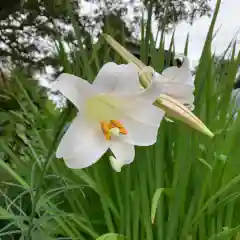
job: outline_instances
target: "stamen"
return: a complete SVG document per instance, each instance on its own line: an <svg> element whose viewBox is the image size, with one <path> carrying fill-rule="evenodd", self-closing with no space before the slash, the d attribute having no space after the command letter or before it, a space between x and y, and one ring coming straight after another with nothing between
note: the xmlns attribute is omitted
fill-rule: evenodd
<svg viewBox="0 0 240 240"><path fill-rule="evenodd" d="M127 130L126 130L121 122L116 120L111 120L110 123L112 125L115 127L119 128L121 134L126 135L128 133Z"/></svg>
<svg viewBox="0 0 240 240"><path fill-rule="evenodd" d="M111 134L115 136L119 136L120 130L119 128L115 127L113 128L112 128L109 130Z"/></svg>
<svg viewBox="0 0 240 240"><path fill-rule="evenodd" d="M106 140L110 140L111 138L110 133L109 129L110 131L109 126L109 124L107 122L101 121L100 124L101 124L101 128L106 139Z"/></svg>
<svg viewBox="0 0 240 240"><path fill-rule="evenodd" d="M110 122L102 121L100 122L101 128L106 139L107 140L111 140L111 136L119 136L121 132L121 134L126 135L128 133L126 129L124 127L122 123L116 120L110 120Z"/></svg>

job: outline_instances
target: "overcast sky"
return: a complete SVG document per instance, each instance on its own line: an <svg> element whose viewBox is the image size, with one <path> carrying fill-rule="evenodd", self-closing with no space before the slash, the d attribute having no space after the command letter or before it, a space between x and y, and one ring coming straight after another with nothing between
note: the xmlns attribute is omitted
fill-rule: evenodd
<svg viewBox="0 0 240 240"><path fill-rule="evenodd" d="M190 60L190 67L192 68L197 65L199 59L201 55L202 50L210 24L212 17L202 17L194 22L192 26L184 22L179 23L176 27L175 38L175 47L177 53L182 53L184 49L187 34L190 33L190 38L188 56ZM221 55L227 47L236 34L240 27L240 0L222 0L220 11L218 15L215 30L220 29L217 34L213 42L213 50L217 55ZM82 13L89 15L93 13L97 6L83 0L83 6ZM237 49L240 50L240 34L238 34L237 39ZM211 0L210 4L214 11L214 9L217 0ZM170 33L166 38L166 44L169 44L172 34ZM136 0L136 2L140 2L140 0ZM43 81L46 83L48 81Z"/></svg>
<svg viewBox="0 0 240 240"><path fill-rule="evenodd" d="M220 29L217 34L213 42L213 51L220 55L225 50L239 29L240 27L240 0L223 0L220 9L217 19L215 30L217 30L220 26ZM192 66L196 65L197 61L199 58L206 38L207 32L210 26L211 18L203 17L198 20L191 26L187 23L183 22L177 25L176 29L175 40L176 51L180 53L183 51L188 31L190 34L189 52L189 57L191 61ZM237 49L240 50L240 33L237 37L238 41ZM210 4L214 10L216 0L211 0ZM169 35L167 39L169 44L171 36Z"/></svg>
<svg viewBox="0 0 240 240"><path fill-rule="evenodd" d="M231 41L239 29L240 27L240 0L222 0L222 2L218 16L216 25L214 30L220 29L213 43L213 51L219 55L224 52ZM181 53L183 52L186 39L188 33L190 33L189 53L190 63L192 68L197 64L202 51L203 45L206 39L207 32L209 28L212 17L202 17L194 22L192 26L184 22L179 23L176 27L175 40L175 45L177 53ZM97 6L83 0L83 6L82 13L89 15L93 14L94 8L95 10ZM213 10L214 10L217 0L211 0L210 4ZM172 36L171 32L166 38L166 44L169 44ZM240 33L238 39L238 49L240 49ZM142 2L139 0L135 0L136 5ZM152 30L157 29L153 23ZM131 15L132 9L129 9L129 15ZM131 19L131 16L128 17Z"/></svg>

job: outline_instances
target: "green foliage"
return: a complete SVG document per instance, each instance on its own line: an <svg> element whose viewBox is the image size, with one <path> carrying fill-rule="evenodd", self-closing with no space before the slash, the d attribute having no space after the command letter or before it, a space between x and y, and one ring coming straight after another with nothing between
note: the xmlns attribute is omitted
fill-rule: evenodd
<svg viewBox="0 0 240 240"><path fill-rule="evenodd" d="M9 91L21 108L3 112L7 120L11 121L15 133L7 137L1 135L0 154L1 183L0 200L0 237L15 236L16 239L78 239L82 240L99 239L159 240L196 239L204 240L209 239L238 239L240 220L240 185L239 162L240 150L238 144L240 140L240 117L235 115L230 96L240 59L239 55L235 58L235 48L232 49L232 54L228 59L228 64L223 68L218 68L210 51L214 24L213 20L196 74L196 113L216 135L212 140L178 122L162 121L157 142L153 147L136 147L136 158L132 164L124 167L121 173L114 172L109 165L107 154L92 167L82 170L67 169L62 160L55 159L54 153L64 131L64 127L73 117L76 111L70 104L61 112L53 107L46 98L39 99L39 87L25 84L27 77L18 71L11 73L18 91L13 87ZM78 47L82 52L76 52L70 60L61 42L58 42L59 58L65 71L92 80L103 63L111 60L119 63L123 61L117 54L109 53L109 47L102 41L93 46L92 56L84 49L82 41L78 39ZM148 53L152 55L151 63L157 71L163 70L164 35L159 47L155 48L155 42L152 36L150 24L142 33L141 48L141 59L146 62ZM98 49L104 45L105 51L99 53ZM170 50L174 53L174 41ZM78 30L75 24L76 35ZM186 42L185 53L188 45ZM150 43L150 48L146 47Z"/></svg>

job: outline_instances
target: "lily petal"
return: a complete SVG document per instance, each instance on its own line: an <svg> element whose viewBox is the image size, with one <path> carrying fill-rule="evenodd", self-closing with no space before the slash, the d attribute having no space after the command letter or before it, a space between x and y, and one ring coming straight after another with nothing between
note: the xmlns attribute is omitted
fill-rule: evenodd
<svg viewBox="0 0 240 240"><path fill-rule="evenodd" d="M59 91L67 98L79 109L81 108L84 103L85 99L86 99L94 94L95 94L94 88L85 80L73 75L69 74L63 73L56 79L56 83L55 81L52 86L52 90L56 91L57 90Z"/></svg>
<svg viewBox="0 0 240 240"><path fill-rule="evenodd" d="M106 63L100 70L93 83L93 85L100 89L105 93L111 93L130 94L141 91L140 90L140 85L138 77L138 70L136 65L132 64L124 64L118 65L112 62L108 63Z"/></svg>
<svg viewBox="0 0 240 240"><path fill-rule="evenodd" d="M123 139L124 141L134 145L143 146L148 146L153 144L156 142L158 133L158 129L162 120L165 112L152 105L147 104L143 102L138 101L139 104L134 106L129 112L128 110L128 115L123 117L122 121L124 126L127 130L128 131L128 135L124 138Z"/></svg>
<svg viewBox="0 0 240 240"><path fill-rule="evenodd" d="M177 67L175 66L167 68L162 72L162 76L166 78L171 81L178 81L184 83L188 82L193 84L193 78L191 73L189 69L189 62L187 58L188 57L185 57L183 63L181 67Z"/></svg>
<svg viewBox="0 0 240 240"><path fill-rule="evenodd" d="M139 95L142 100L152 103L156 101L162 92L162 87L159 81L157 81L153 78L151 83L145 90L140 93L140 95Z"/></svg>
<svg viewBox="0 0 240 240"><path fill-rule="evenodd" d="M189 62L186 56L184 59L182 66L180 68L173 66L175 67L170 67L166 69L162 72L162 75L158 73L155 73L154 77L155 79L159 84L162 88L162 93L172 97L176 99L181 103L188 106L191 109L195 108L194 107L194 97L193 93L195 88L194 85L194 80L191 73L189 69Z"/></svg>
<svg viewBox="0 0 240 240"><path fill-rule="evenodd" d="M159 85L160 85L162 89L162 93L172 97L176 99L181 103L185 105L187 104L188 105L193 107L194 103L194 97L193 93L194 91L194 87L192 84L184 83L177 81L168 81L160 82L159 80Z"/></svg>
<svg viewBox="0 0 240 240"><path fill-rule="evenodd" d="M194 88L191 84L185 84L181 82L166 82L162 83L164 84L158 83L162 85L162 89L163 93L168 95L173 96L177 99L179 100L179 99L183 98L183 99L191 96L191 99L195 99L194 98L193 94Z"/></svg>
<svg viewBox="0 0 240 240"><path fill-rule="evenodd" d="M123 165L129 164L133 161L135 156L135 152L134 145L118 141L114 141L111 146L110 148L113 153L115 157L116 158L110 157L110 162L112 166L115 171L120 172Z"/></svg>
<svg viewBox="0 0 240 240"><path fill-rule="evenodd" d="M125 112L127 113L126 117L129 118L133 119L135 121L152 126L159 127L162 119L165 113L160 109L157 107L146 102L145 99L141 99L143 98L136 100L133 103L129 102L129 105L125 107Z"/></svg>
<svg viewBox="0 0 240 240"><path fill-rule="evenodd" d="M79 114L73 121L71 125L63 137L58 147L56 154L56 158L64 158L66 165L70 168L85 168L93 164L98 161L101 157L107 150L110 144L105 140L103 135L101 131L97 132L97 130L91 128L83 117Z"/></svg>

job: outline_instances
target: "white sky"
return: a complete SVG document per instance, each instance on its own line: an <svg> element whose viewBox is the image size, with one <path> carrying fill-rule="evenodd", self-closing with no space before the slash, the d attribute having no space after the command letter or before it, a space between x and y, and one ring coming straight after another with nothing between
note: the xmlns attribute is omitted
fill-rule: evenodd
<svg viewBox="0 0 240 240"><path fill-rule="evenodd" d="M217 53L215 54L221 55L226 49L228 45L234 37L237 32L240 28L240 0L222 0L220 11L217 18L217 21L215 26L215 30L220 28L214 41L213 42L213 46L212 50ZM186 38L188 33L190 34L189 51L189 56L191 67L197 65L199 57L200 58L203 47L210 24L212 17L202 17L194 22L192 26L184 22L179 23L176 27L175 38L175 45L177 53L182 53L184 49ZM83 1L83 6L82 13L89 15L93 14L94 8L95 10L97 6L88 2ZM171 32L166 38L166 48L170 42L172 35ZM210 4L214 12L214 10L217 0L210 0ZM237 38L238 38L238 51L240 48L240 33ZM141 0L135 0L135 4L141 5ZM129 8L129 15L127 18L131 19L131 14L132 10ZM157 29L153 23L152 29Z"/></svg>
<svg viewBox="0 0 240 240"><path fill-rule="evenodd" d="M228 45L234 37L237 32L240 28L240 0L223 0L220 9L217 19L215 30L220 29L217 34L213 42L213 51L220 55L222 53L225 51ZM176 28L175 39L175 43L176 51L180 53L183 51L185 44L187 34L190 33L189 52L188 52L191 62L191 66L195 66L201 54L208 30L211 22L211 18L206 17L202 17L194 22L192 26L184 22L178 24ZM237 49L240 50L240 34L238 34L237 39ZM217 1L215 0L211 0L210 4L214 10L214 8ZM171 38L171 34L167 38L169 44Z"/></svg>
<svg viewBox="0 0 240 240"><path fill-rule="evenodd" d="M212 50L218 55L221 55L226 49L228 45L232 40L240 28L240 0L222 0L222 2L215 27L215 31L220 28L213 42L213 46ZM186 38L188 33L190 34L190 38L188 55L190 62L190 68L196 66L200 57L212 17L202 17L194 22L192 26L184 22L179 23L176 27L175 38L175 47L177 53L182 53L184 49ZM83 1L83 9L81 9L82 13L87 14L93 14L96 7L95 5L88 2ZM170 42L172 35L171 33L166 36L166 48ZM237 36L237 49L240 50L240 32ZM211 0L210 4L214 11L214 9L217 0ZM47 84L47 79L45 82L43 78L42 79L43 86ZM141 3L141 0L135 1ZM154 30L154 24L153 27Z"/></svg>

